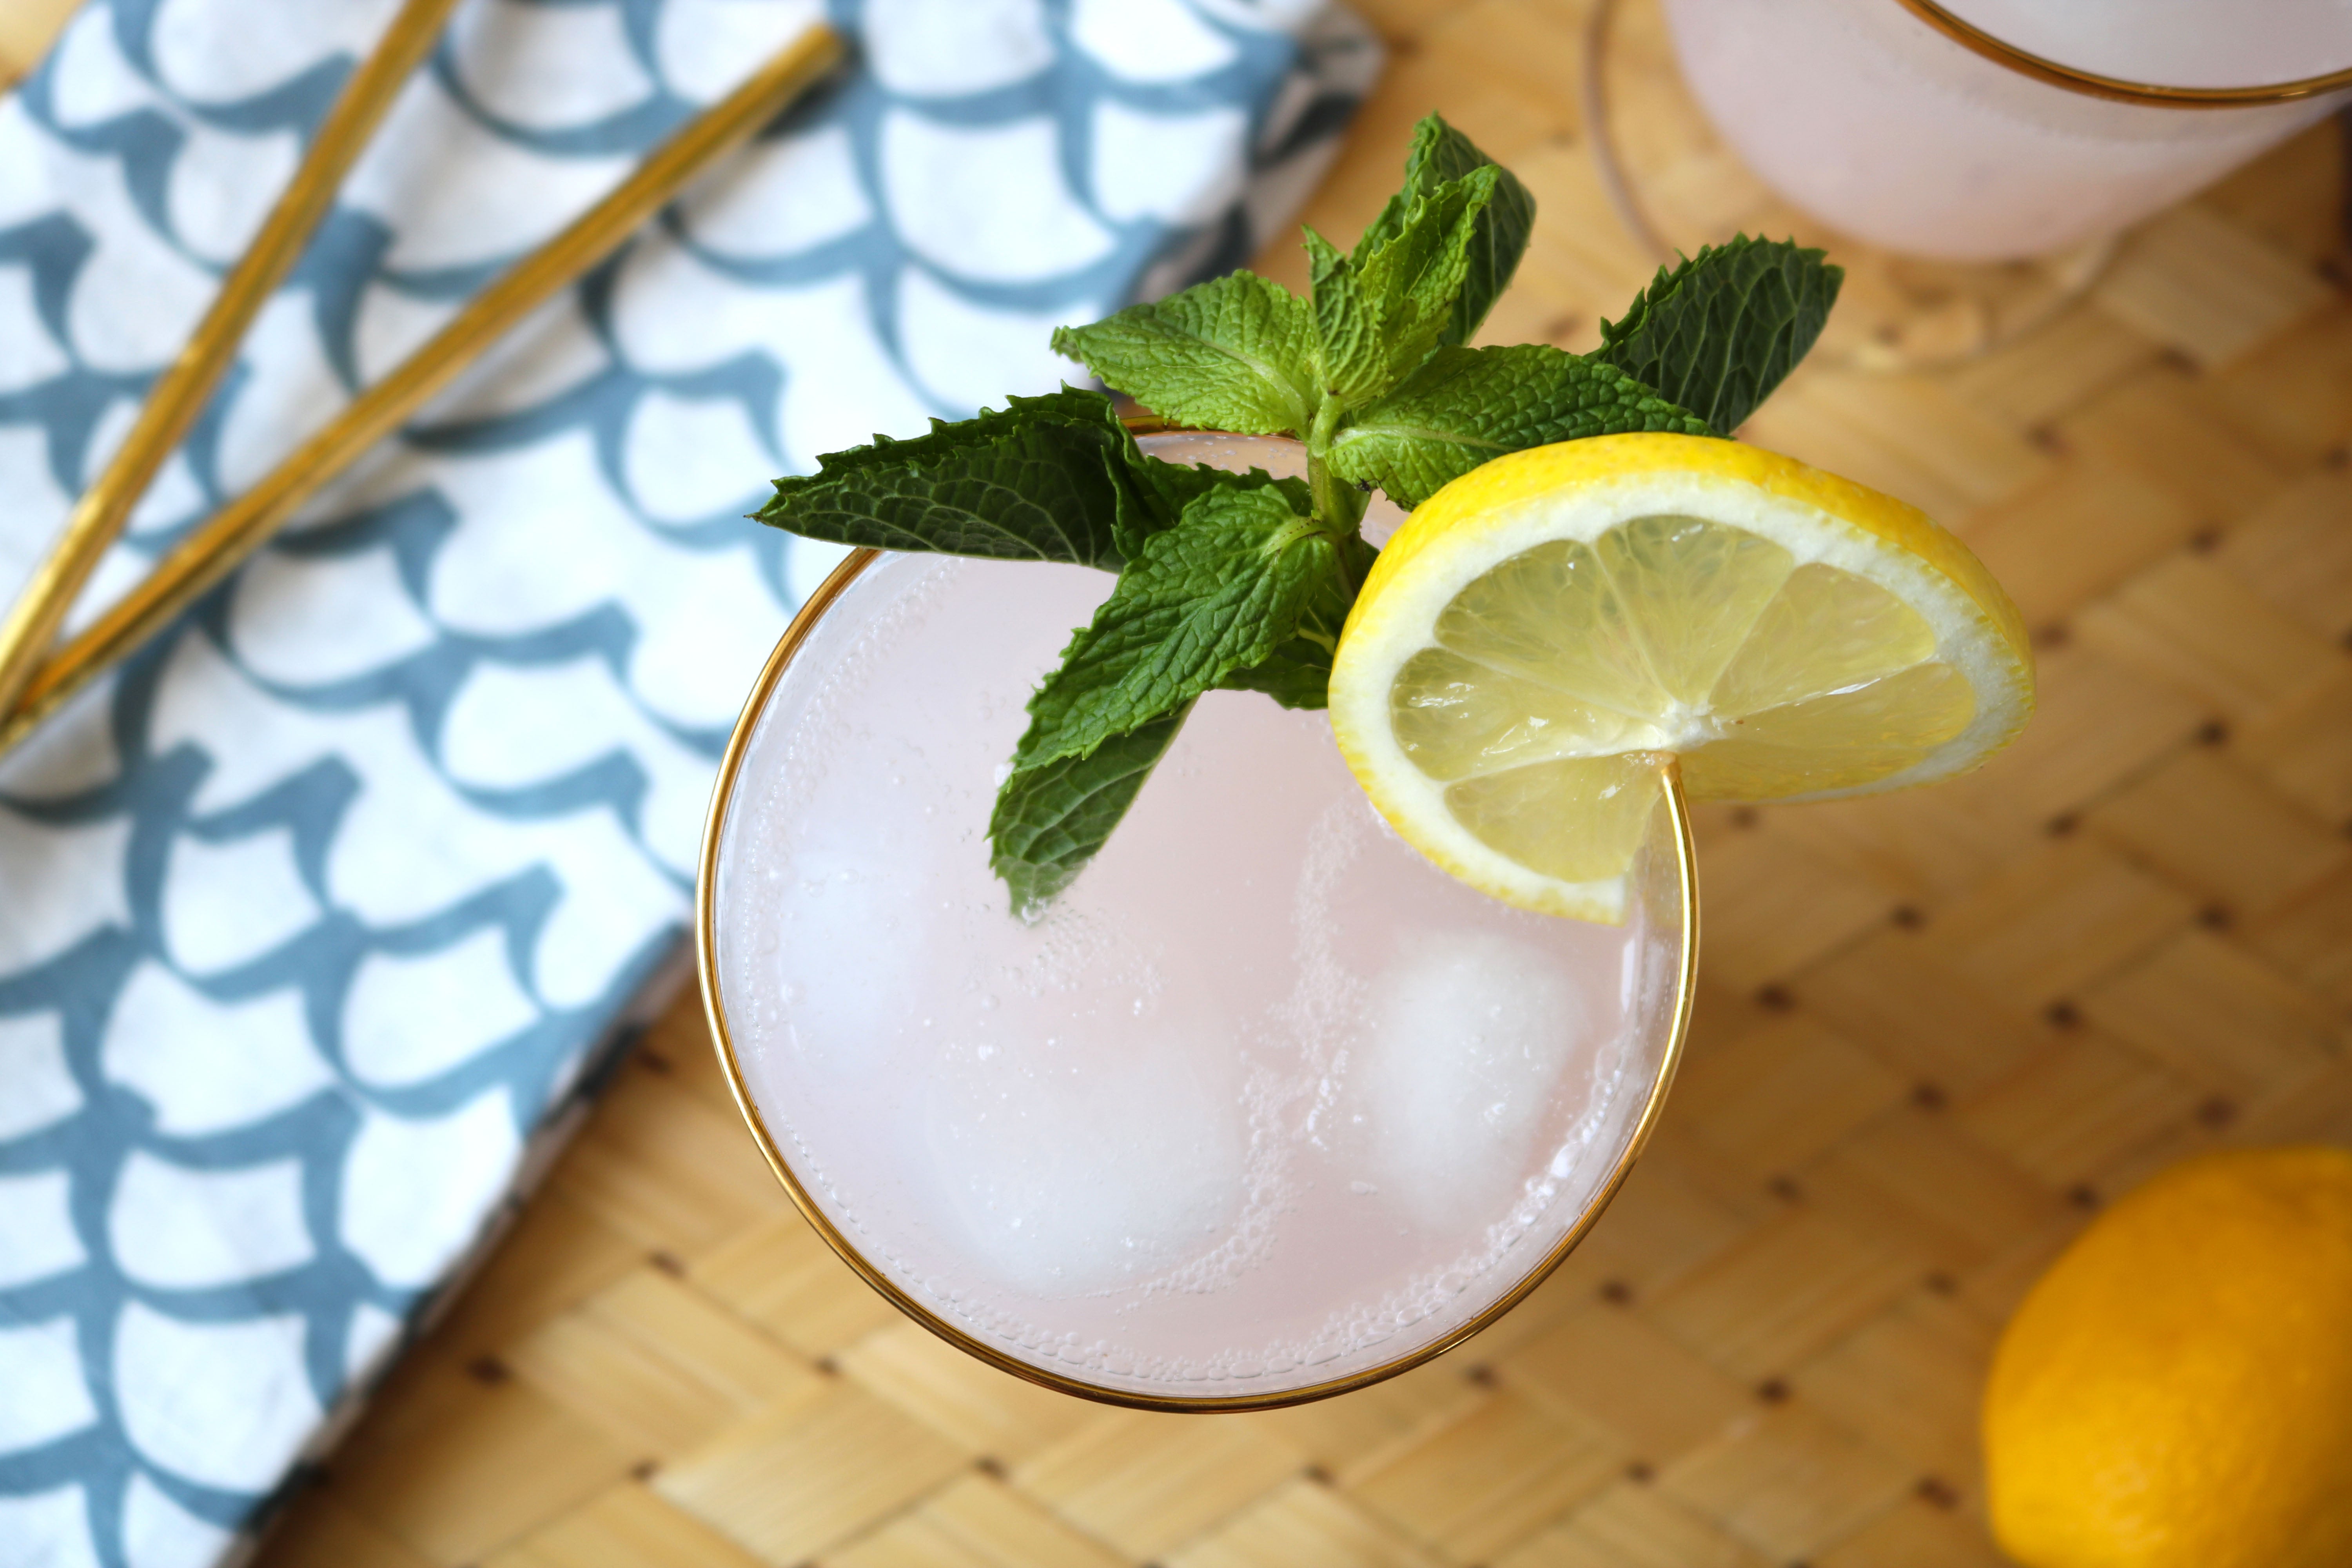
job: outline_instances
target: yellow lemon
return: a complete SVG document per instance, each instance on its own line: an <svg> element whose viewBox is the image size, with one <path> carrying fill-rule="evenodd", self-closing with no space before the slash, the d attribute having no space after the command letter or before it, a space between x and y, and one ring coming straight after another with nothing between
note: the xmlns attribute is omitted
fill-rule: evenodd
<svg viewBox="0 0 2352 1568"><path fill-rule="evenodd" d="M2113 1205L2059 1258L2019 1308L1998 1348L1983 1408L1991 1521L2001 1547L2027 1568L2344 1568L2352 1563L2352 1150L2302 1147L2206 1155L2172 1168Z"/></svg>
<svg viewBox="0 0 2352 1568"><path fill-rule="evenodd" d="M1824 798L1927 783L1976 765L2021 728L2033 701L2032 660L2018 612L1972 553L1914 507L1786 458L1734 441L1635 433L1568 442L1504 456L1452 482L1415 510L1380 555L1342 631L1330 683L1330 717L1340 750L1376 806L1407 840L1455 877L1518 907L1609 921L1622 918L1626 872L1656 806L1669 759L1695 799Z"/></svg>

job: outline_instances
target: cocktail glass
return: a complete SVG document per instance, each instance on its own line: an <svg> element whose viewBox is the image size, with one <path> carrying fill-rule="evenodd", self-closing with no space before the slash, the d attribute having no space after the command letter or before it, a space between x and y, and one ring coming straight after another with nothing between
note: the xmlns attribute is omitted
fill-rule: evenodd
<svg viewBox="0 0 2352 1568"><path fill-rule="evenodd" d="M2352 14L2323 0L1665 0L1682 67L1717 128L1765 179L1816 215L1863 239L1895 249L1955 260L2007 260L2044 255L2123 228L2177 201L2352 99Z"/></svg>
<svg viewBox="0 0 2352 1568"><path fill-rule="evenodd" d="M2330 0L2250 0L2243 6L2172 0L1595 0L1586 45L1584 112L1601 179L1638 240L1661 261L1743 228L1822 245L1848 271L1846 287L1817 356L1866 368L1905 369L1965 359L2031 332L2095 286L2124 230L2352 100L2352 29Z"/></svg>
<svg viewBox="0 0 2352 1568"><path fill-rule="evenodd" d="M1667 764L1622 926L1593 925L1507 909L1448 879L1387 830L1335 752L1323 714L1286 710L1254 692L1205 695L1106 850L1040 921L1018 921L986 865L989 804L1033 686L1111 584L1086 567L857 552L811 597L763 669L726 752L706 836L697 913L702 984L719 1049L751 1130L794 1204L847 1264L912 1319L988 1363L1062 1391L1137 1407L1203 1412L1287 1405L1350 1390L1419 1364L1481 1330L1532 1291L1590 1228L1628 1173L1659 1112L1685 1036L1696 951L1696 893L1687 816ZM1162 433L1143 445L1168 459L1300 473L1304 450L1288 440ZM1399 516L1377 500L1366 532L1377 542Z"/></svg>

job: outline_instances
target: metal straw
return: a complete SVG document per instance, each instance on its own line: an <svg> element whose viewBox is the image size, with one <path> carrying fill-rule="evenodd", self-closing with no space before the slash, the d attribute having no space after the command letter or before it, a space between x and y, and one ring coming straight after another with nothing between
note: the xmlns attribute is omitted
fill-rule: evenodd
<svg viewBox="0 0 2352 1568"><path fill-rule="evenodd" d="M615 248L710 162L746 141L839 61L845 47L833 28L814 23L734 92L685 126L590 211L486 288L437 334L360 396L265 478L192 531L141 583L37 668L16 709L0 724L0 752L11 747L84 687L143 645L227 575L320 487L410 417L502 333Z"/></svg>
<svg viewBox="0 0 2352 1568"><path fill-rule="evenodd" d="M227 276L188 342L155 381L132 428L103 471L74 507L53 550L29 577L0 627L0 716L16 708L81 590L168 457L184 438L233 358L253 319L299 255L343 179L409 75L428 53L456 0L407 0L366 59L355 70L317 131L309 151L245 254Z"/></svg>

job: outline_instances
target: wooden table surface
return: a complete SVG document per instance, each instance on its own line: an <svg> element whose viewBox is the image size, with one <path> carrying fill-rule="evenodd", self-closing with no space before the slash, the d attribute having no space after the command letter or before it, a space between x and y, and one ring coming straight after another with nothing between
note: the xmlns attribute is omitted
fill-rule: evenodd
<svg viewBox="0 0 2352 1568"><path fill-rule="evenodd" d="M783 1200L737 1121L691 996L648 1037L485 1272L403 1364L263 1552L266 1568L1989 1568L1973 1415L1990 1342L2034 1275L2107 1198L2172 1159L2219 1144L2352 1136L2352 321L2337 226L2342 153L2324 126L2132 235L2082 301L2010 347L1950 369L1906 375L1811 365L1748 428L1748 437L1907 498L1961 532L2023 605L2040 644L2042 708L2022 742L1970 780L1875 801L1704 816L1704 987L1688 1061L1652 1150L1591 1238L1538 1295L1487 1334L1417 1373L1349 1397L1280 1414L1187 1418L1118 1412L1036 1390L960 1356L898 1318L828 1254ZM1608 208L1578 116L1581 0L1358 0L1392 45L1391 67L1308 218L1345 244L1393 184L1410 122L1438 108L1521 174L1542 207L1532 249L1489 337L1587 347L1652 265ZM1656 78L1655 15L1632 7L1621 36L1653 184L1687 226L1787 226ZM28 59L63 5L6 0L0 58ZM1287 243L1262 265L1297 281Z"/></svg>

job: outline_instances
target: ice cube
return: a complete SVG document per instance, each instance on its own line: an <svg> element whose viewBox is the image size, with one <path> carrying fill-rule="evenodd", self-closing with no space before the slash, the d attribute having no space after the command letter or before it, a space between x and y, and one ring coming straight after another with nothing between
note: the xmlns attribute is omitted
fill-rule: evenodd
<svg viewBox="0 0 2352 1568"><path fill-rule="evenodd" d="M1549 1151L1537 1147L1544 1133L1566 1120L1554 1112L1567 1066L1592 1032L1585 1000L1542 948L1498 932L1460 931L1415 935L1400 944L1397 959L1374 981L1356 1067L1354 1092L1364 1110L1370 1160L1382 1191L1424 1224L1457 1227L1478 1223L1512 1201L1521 1182L1542 1167Z"/></svg>
<svg viewBox="0 0 2352 1568"><path fill-rule="evenodd" d="M1196 1013L1153 1028L1113 1035L999 1038L988 1047L949 1049L929 1086L927 1123L936 1173L976 1267L1033 1299L1058 1299L1146 1282L1219 1246L1231 1233L1244 1199L1245 1134L1235 1046L1208 1016Z"/></svg>

